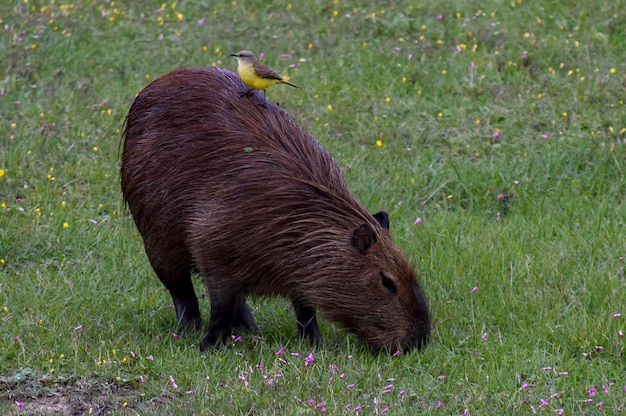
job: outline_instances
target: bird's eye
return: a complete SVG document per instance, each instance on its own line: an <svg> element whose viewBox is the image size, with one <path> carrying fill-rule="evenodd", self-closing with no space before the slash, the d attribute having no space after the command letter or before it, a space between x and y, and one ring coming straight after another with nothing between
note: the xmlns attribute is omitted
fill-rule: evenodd
<svg viewBox="0 0 626 416"><path fill-rule="evenodd" d="M397 293L397 288L393 280L381 272L380 275L382 284L390 293L395 294Z"/></svg>

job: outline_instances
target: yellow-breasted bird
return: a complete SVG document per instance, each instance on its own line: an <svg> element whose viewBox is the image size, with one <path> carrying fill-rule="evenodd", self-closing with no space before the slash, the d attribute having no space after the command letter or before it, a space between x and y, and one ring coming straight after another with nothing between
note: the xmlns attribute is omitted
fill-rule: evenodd
<svg viewBox="0 0 626 416"><path fill-rule="evenodd" d="M252 52L245 50L243 50L237 53L229 54L238 60L238 64L237 71L244 83L251 87L244 95L248 94L254 89L265 91L268 87L278 83L285 84L299 89L300 87L283 79L278 73L257 60Z"/></svg>

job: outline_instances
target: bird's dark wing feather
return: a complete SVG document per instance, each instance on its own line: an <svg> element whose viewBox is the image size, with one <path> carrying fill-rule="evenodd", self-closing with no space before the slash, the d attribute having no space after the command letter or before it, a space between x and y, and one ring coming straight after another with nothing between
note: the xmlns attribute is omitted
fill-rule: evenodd
<svg viewBox="0 0 626 416"><path fill-rule="evenodd" d="M280 80L282 80L282 78L279 74L278 72L272 70L268 67L258 61L257 61L253 63L253 67L255 71L260 77L265 78Z"/></svg>

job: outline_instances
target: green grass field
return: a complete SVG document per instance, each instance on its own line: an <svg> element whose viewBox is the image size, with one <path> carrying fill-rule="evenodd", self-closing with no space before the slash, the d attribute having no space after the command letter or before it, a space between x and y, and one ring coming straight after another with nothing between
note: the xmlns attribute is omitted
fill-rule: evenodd
<svg viewBox="0 0 626 416"><path fill-rule="evenodd" d="M80 0L67 4L53 0L9 0L0 4L0 414L113 414L288 415L307 414L561 415L626 414L626 280L624 274L626 247L626 16L620 2L611 0L569 1L386 1L376 5L353 0L180 2ZM282 299L253 299L253 312L263 330L259 338L244 333L220 350L199 353L200 333L175 337L171 298L150 267L140 237L121 200L119 181L120 138L125 116L136 94L152 80L178 67L217 65L235 70L236 61L227 54L243 49L264 54L263 61L304 89L277 86L267 91L268 99L279 103L336 157L354 194L373 212L384 209L390 213L394 238L413 262L430 303L434 325L432 341L425 350L404 355L373 354L346 332L322 319L323 345L314 348L298 341L290 304ZM206 321L210 305L205 298L200 304ZM198 294L205 290L196 279Z"/></svg>

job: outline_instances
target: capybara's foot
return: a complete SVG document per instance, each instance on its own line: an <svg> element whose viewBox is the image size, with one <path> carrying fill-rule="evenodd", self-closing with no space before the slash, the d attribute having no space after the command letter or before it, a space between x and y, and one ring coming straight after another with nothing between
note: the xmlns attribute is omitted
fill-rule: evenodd
<svg viewBox="0 0 626 416"><path fill-rule="evenodd" d="M316 319L315 309L307 306L298 301L293 301L293 305L296 313L297 327L299 338L309 340L312 344L316 344L320 342L322 338Z"/></svg>

